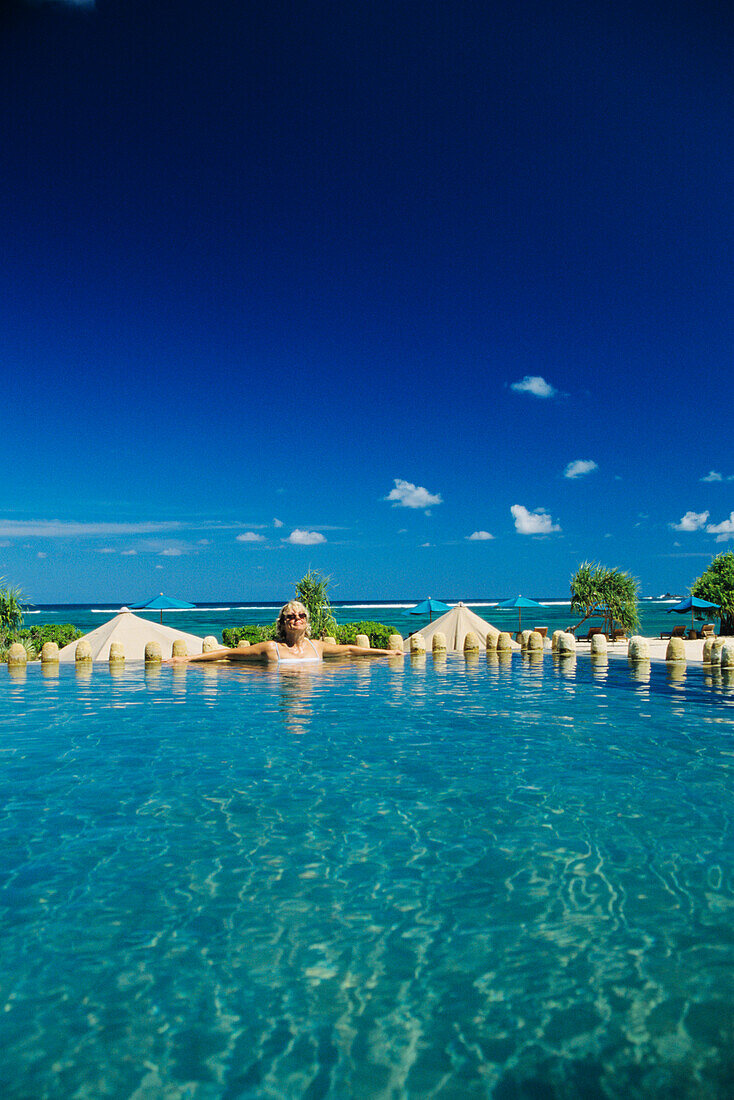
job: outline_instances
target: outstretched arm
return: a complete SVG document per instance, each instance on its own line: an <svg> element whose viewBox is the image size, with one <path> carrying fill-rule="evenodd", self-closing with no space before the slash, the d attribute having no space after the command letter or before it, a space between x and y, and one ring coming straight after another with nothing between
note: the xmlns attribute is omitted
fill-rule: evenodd
<svg viewBox="0 0 734 1100"><path fill-rule="evenodd" d="M273 659L273 642L262 642L254 645L234 648L223 647L212 651L191 656L172 658L170 663L176 664L185 663L199 663L215 661L248 662L263 663Z"/></svg>
<svg viewBox="0 0 734 1100"><path fill-rule="evenodd" d="M328 643L322 643L322 652L324 656L348 655L357 657L384 656L403 656L403 649L364 648L359 646L348 644L340 645Z"/></svg>

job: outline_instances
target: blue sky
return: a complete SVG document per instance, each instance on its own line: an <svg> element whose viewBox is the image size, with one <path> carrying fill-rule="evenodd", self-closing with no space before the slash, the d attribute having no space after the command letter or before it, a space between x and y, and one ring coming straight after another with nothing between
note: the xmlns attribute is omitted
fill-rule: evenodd
<svg viewBox="0 0 734 1100"><path fill-rule="evenodd" d="M335 599L564 594L580 560L600 560L638 575L643 594L685 590L734 536L734 456L727 414L732 395L734 127L733 21L727 6L707 3L279 3L99 0L94 4L15 0L0 23L2 133L0 313L5 475L0 486L0 573L37 601L140 600L161 590L197 601L284 599L309 566L333 575Z"/></svg>

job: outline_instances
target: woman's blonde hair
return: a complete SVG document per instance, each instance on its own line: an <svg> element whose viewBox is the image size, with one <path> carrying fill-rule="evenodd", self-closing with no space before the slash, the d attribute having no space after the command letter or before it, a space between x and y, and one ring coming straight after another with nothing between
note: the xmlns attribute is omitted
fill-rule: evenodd
<svg viewBox="0 0 734 1100"><path fill-rule="evenodd" d="M285 619L288 614L295 611L306 613L306 627L305 636L310 638L311 634L310 614L307 607L299 601L293 600L285 604L282 608L279 614L276 625L276 641L286 641L286 635L285 633L286 627Z"/></svg>

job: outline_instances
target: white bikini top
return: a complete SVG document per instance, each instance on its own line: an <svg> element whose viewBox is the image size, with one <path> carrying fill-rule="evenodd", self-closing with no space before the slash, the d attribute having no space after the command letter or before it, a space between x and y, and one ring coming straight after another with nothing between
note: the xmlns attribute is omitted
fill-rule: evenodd
<svg viewBox="0 0 734 1100"><path fill-rule="evenodd" d="M282 659L283 664L319 663L321 659L313 643L310 639L306 639L309 643L315 654L313 657L288 657ZM277 656L279 665L281 662L281 658L278 643L275 642Z"/></svg>

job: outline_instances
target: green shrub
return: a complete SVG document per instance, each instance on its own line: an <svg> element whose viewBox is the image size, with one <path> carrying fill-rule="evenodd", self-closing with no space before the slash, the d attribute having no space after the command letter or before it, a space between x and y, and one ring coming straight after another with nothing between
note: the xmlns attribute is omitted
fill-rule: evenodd
<svg viewBox="0 0 734 1100"><path fill-rule="evenodd" d="M369 637L371 646L375 648L388 648L389 637L395 632L393 628L385 624L373 621L361 621L336 626L334 636L338 644L355 644L357 635L364 634Z"/></svg>
<svg viewBox="0 0 734 1100"><path fill-rule="evenodd" d="M38 658L45 642L56 642L60 649L81 637L83 632L72 624L65 624L47 624L30 627L7 633L0 638L0 659L7 659L7 651L12 643L19 642L25 646L29 656L30 661Z"/></svg>
<svg viewBox="0 0 734 1100"><path fill-rule="evenodd" d="M83 636L83 632L71 623L47 624L31 627L20 632L22 642L27 635L35 650L40 654L43 646L46 642L55 642L60 649Z"/></svg>
<svg viewBox="0 0 734 1100"><path fill-rule="evenodd" d="M239 627L223 629L222 634L223 645L234 648L242 641L246 641L251 644L274 639L276 627L274 623L266 625L247 625Z"/></svg>

